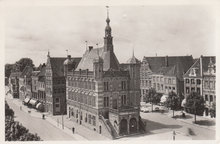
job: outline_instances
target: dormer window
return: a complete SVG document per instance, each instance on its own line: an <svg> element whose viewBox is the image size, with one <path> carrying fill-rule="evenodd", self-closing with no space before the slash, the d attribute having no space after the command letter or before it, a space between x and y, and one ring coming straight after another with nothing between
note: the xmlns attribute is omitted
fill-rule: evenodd
<svg viewBox="0 0 220 144"><path fill-rule="evenodd" d="M196 68L192 68L190 71L189 76L196 76Z"/></svg>

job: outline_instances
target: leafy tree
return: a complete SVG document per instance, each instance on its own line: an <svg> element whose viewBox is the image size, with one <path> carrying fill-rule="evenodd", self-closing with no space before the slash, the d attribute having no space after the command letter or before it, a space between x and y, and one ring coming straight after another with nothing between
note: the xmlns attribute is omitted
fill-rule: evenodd
<svg viewBox="0 0 220 144"><path fill-rule="evenodd" d="M14 64L6 64L5 67L5 77L9 77L12 71L13 67Z"/></svg>
<svg viewBox="0 0 220 144"><path fill-rule="evenodd" d="M8 107L10 106L8 104L5 100L5 117L8 117L10 119L14 118L14 111Z"/></svg>
<svg viewBox="0 0 220 144"><path fill-rule="evenodd" d="M156 90L154 88L150 88L146 96L146 102L151 102L152 110L153 112L153 104L158 104L160 101L160 99L162 95L158 93L156 93Z"/></svg>
<svg viewBox="0 0 220 144"><path fill-rule="evenodd" d="M203 97L201 96L196 92L191 92L186 98L186 102L185 107L187 110L185 111L193 114L194 114L194 119L196 124L196 115L203 115L204 109L205 107L204 102L205 104Z"/></svg>
<svg viewBox="0 0 220 144"><path fill-rule="evenodd" d="M29 66L34 67L34 65L32 59L28 58L21 58L20 60L16 62L13 68L13 71L18 71L22 72L26 66Z"/></svg>
<svg viewBox="0 0 220 144"><path fill-rule="evenodd" d="M29 130L27 129L18 122L14 121L14 111L11 109L10 108L6 101L5 104L5 140L8 141L37 141L41 140L39 136L37 134L33 134L29 133Z"/></svg>
<svg viewBox="0 0 220 144"><path fill-rule="evenodd" d="M176 93L172 91L170 93L169 91L168 97L166 102L165 102L167 107L170 108L171 108L172 111L173 109L173 118L174 116L174 111L178 109L179 107L179 99Z"/></svg>
<svg viewBox="0 0 220 144"><path fill-rule="evenodd" d="M210 116L212 117L216 117L216 102L214 102L211 107L210 112Z"/></svg>

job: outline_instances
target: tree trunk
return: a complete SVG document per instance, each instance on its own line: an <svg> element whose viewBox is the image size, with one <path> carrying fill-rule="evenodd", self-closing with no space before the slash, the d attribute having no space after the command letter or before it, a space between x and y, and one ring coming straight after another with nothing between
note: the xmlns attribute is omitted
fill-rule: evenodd
<svg viewBox="0 0 220 144"><path fill-rule="evenodd" d="M151 101L152 111L153 113L153 103Z"/></svg>
<svg viewBox="0 0 220 144"><path fill-rule="evenodd" d="M196 124L196 110L195 108L194 115L194 121Z"/></svg>

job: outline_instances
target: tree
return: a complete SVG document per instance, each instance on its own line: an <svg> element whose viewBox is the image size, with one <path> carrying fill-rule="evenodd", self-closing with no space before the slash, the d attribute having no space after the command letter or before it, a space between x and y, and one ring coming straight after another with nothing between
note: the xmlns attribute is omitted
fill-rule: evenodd
<svg viewBox="0 0 220 144"><path fill-rule="evenodd" d="M41 140L39 136L37 134L33 134L29 133L29 130L27 129L18 122L16 121L14 121L14 111L11 109L10 108L6 101L5 103L5 140L8 141L37 141Z"/></svg>
<svg viewBox="0 0 220 144"><path fill-rule="evenodd" d="M213 103L210 110L210 116L215 118L216 116L216 102L213 102Z"/></svg>
<svg viewBox="0 0 220 144"><path fill-rule="evenodd" d="M179 107L179 99L176 93L172 91L170 93L169 91L168 97L166 103L166 105L169 109L170 107L172 111L173 109L173 118L174 116L174 111L178 109Z"/></svg>
<svg viewBox="0 0 220 144"><path fill-rule="evenodd" d="M16 62L13 68L13 71L17 71L22 72L26 66L29 66L34 67L34 65L32 59L28 58L21 58L20 60Z"/></svg>
<svg viewBox="0 0 220 144"><path fill-rule="evenodd" d="M12 119L14 118L14 111L11 109L10 108L7 102L5 100L5 117L9 117L7 118Z"/></svg>
<svg viewBox="0 0 220 144"><path fill-rule="evenodd" d="M5 77L9 77L11 73L13 68L13 64L6 64L5 67Z"/></svg>
<svg viewBox="0 0 220 144"><path fill-rule="evenodd" d="M150 88L147 94L146 98L148 102L151 102L152 110L153 113L153 104L156 104L160 102L161 95L155 92L157 91L153 88Z"/></svg>
<svg viewBox="0 0 220 144"><path fill-rule="evenodd" d="M185 108L189 109L185 111L193 114L194 114L194 120L196 124L196 115L203 115L204 109L205 107L204 102L205 104L203 97L196 92L192 92L186 97L186 101Z"/></svg>

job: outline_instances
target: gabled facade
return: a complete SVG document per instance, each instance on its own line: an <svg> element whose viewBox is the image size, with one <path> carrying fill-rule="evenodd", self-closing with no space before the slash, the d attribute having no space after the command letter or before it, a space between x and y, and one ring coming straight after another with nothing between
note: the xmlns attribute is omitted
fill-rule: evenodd
<svg viewBox="0 0 220 144"><path fill-rule="evenodd" d="M118 60L114 53L113 44L110 24L110 20L107 16L107 25L105 29L104 45L103 47L94 49L93 47L89 47L84 54L78 66L73 68L74 71L68 71L66 81L67 79L67 87L66 91L67 101L67 114L71 120L80 125L82 125L88 128L108 137L113 138L134 133L138 133L140 130L140 122L142 125L140 118L139 110L140 100L140 80L139 76L140 70L140 64L138 63L119 64Z"/></svg>
<svg viewBox="0 0 220 144"><path fill-rule="evenodd" d="M23 101L26 97L31 98L32 96L32 81L31 77L32 75L33 67L29 66L26 66L21 74L19 78L19 99Z"/></svg>
<svg viewBox="0 0 220 144"><path fill-rule="evenodd" d="M15 98L19 98L19 78L21 74L21 72L13 72L10 74L9 81L9 88L14 99Z"/></svg>
<svg viewBox="0 0 220 144"><path fill-rule="evenodd" d="M34 71L32 74L32 100L36 100L34 101L38 102L36 106L36 109L41 111L45 111L46 101L45 84L45 79L46 65L44 64L38 69L41 71Z"/></svg>
<svg viewBox="0 0 220 144"><path fill-rule="evenodd" d="M156 92L159 93L167 95L169 92L174 91L178 96L182 96L184 92L184 88L183 75L190 67L193 63L193 59L192 56L167 56L163 57L144 57L142 62L141 65L140 75L141 83L141 95L142 101L146 101L146 97L150 88L155 88Z"/></svg>
<svg viewBox="0 0 220 144"><path fill-rule="evenodd" d="M65 56L64 58L56 57L50 57L49 52L48 54L47 62L46 67L45 76L46 90L46 111L54 115L62 115L66 114L66 82L64 70L64 61L66 60ZM80 58L76 58L76 64L78 62Z"/></svg>
<svg viewBox="0 0 220 144"><path fill-rule="evenodd" d="M186 73L184 76L184 92L186 97L192 91L196 92L203 97L205 101L206 107L205 112L207 116L209 112L209 110L212 104L216 99L215 88L216 76L216 69L215 65L216 61L214 56L211 57L207 56L201 56L190 68Z"/></svg>

